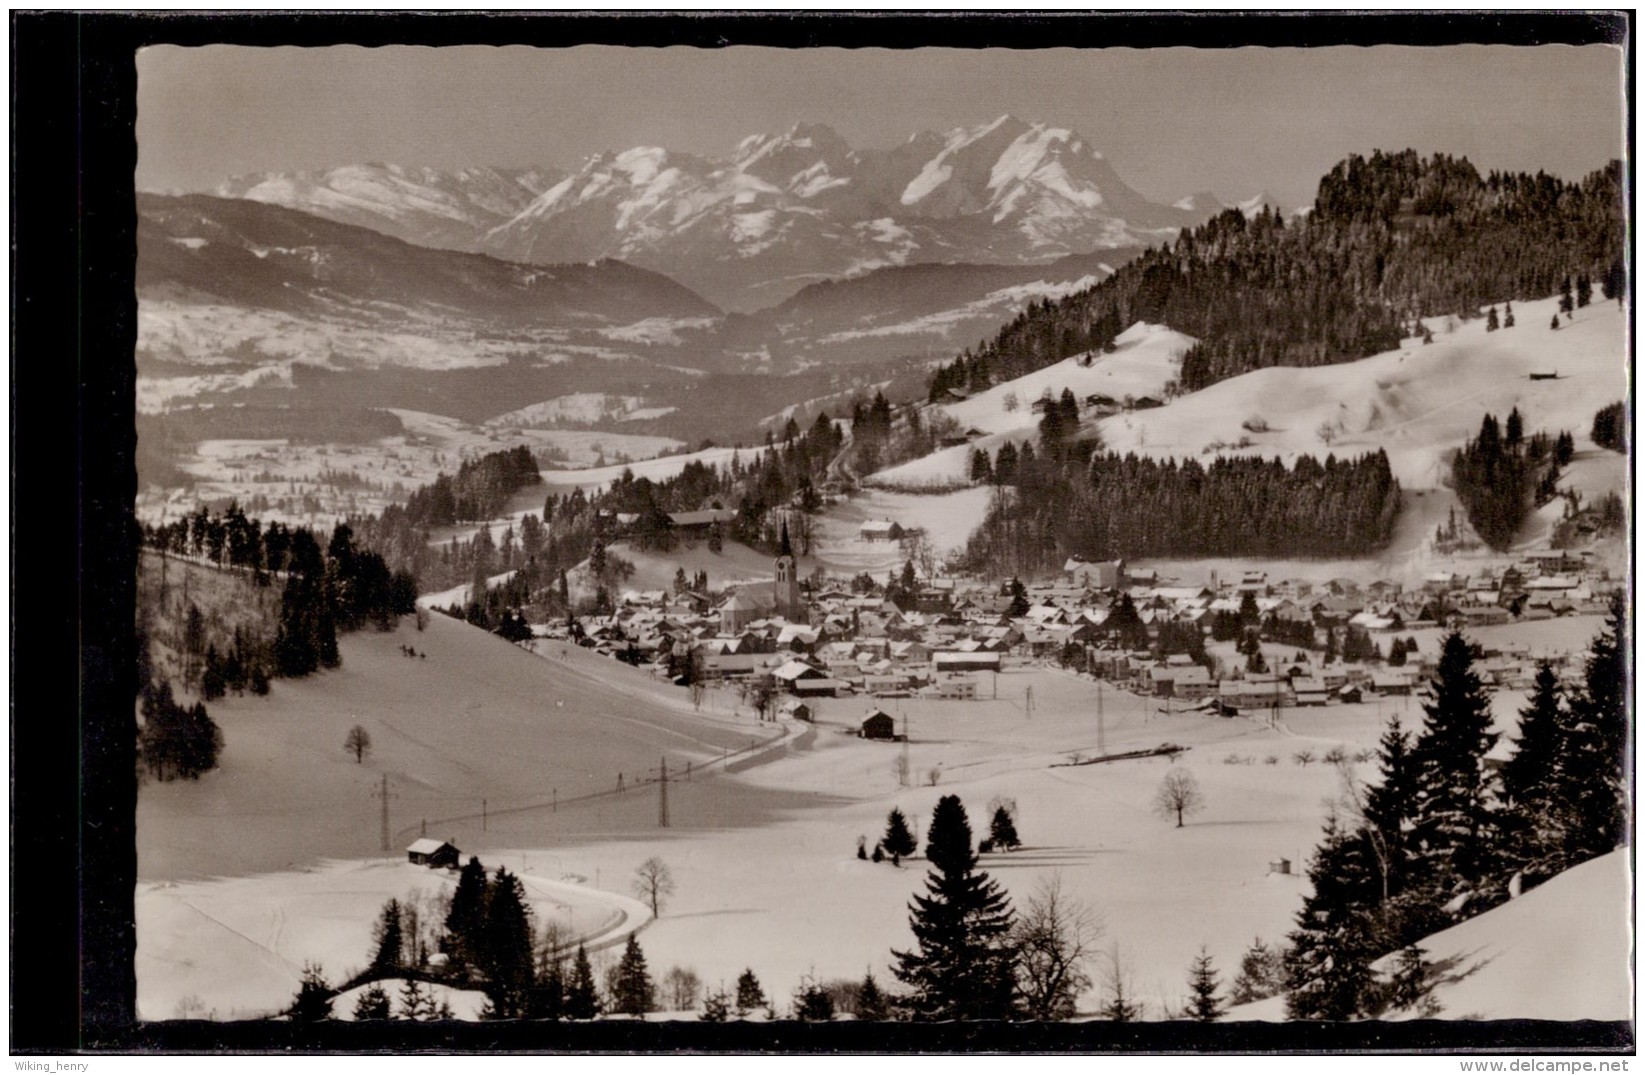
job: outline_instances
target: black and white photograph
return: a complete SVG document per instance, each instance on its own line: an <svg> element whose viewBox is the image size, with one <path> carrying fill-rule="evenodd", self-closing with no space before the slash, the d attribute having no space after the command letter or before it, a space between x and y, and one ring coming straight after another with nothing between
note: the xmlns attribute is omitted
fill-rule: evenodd
<svg viewBox="0 0 1645 1075"><path fill-rule="evenodd" d="M1304 1047L1311 1024L1440 1027L1553 1023L1627 1029L1633 1020L1630 41L1108 45L1100 15L1042 27L1034 47L878 47L871 19L851 47L586 43L152 43L135 50L133 692L126 709L135 775L132 1014L137 1025L278 1026L285 1042L348 1049L358 1025L509 1025L511 1048L553 1051L580 1023L622 1024L642 1051L676 1023L783 1050L773 1024L1070 1024L1100 1035L1260 1026L1266 1048ZM1570 1040L1566 1047L1631 1048L1632 1029Z"/></svg>

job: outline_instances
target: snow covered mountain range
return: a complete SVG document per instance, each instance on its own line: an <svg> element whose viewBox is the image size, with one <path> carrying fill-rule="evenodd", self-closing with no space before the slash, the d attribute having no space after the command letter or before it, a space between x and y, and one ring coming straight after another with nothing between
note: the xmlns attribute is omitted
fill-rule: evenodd
<svg viewBox="0 0 1645 1075"><path fill-rule="evenodd" d="M726 159L710 159L652 146L594 155L569 173L546 168L437 170L389 165L352 165L321 173L238 176L215 189L218 195L273 203L346 223L367 226L420 245L483 252L514 262L561 263L611 257L667 274L727 309L748 310L774 305L811 282L890 265L950 262L1023 264L1160 241L1226 207L1203 194L1169 206L1152 202L1125 184L1102 154L1075 132L1002 116L990 123L940 134L921 132L893 149L857 150L825 125L798 125L780 134L750 135Z"/></svg>

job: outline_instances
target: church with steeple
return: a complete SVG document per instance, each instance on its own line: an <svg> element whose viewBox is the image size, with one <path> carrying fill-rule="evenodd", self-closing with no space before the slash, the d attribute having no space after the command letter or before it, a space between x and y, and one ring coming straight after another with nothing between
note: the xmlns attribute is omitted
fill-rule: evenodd
<svg viewBox="0 0 1645 1075"><path fill-rule="evenodd" d="M808 617L800 592L796 561L791 544L786 518L782 525L779 551L775 567L775 580L773 586L773 614L794 623L807 623Z"/></svg>
<svg viewBox="0 0 1645 1075"><path fill-rule="evenodd" d="M756 620L779 617L791 623L804 624L809 623L809 609L801 591L797 564L785 518L782 526L778 555L775 562L775 578L768 591L763 585L744 586L720 607L721 629L725 634L737 634L747 624Z"/></svg>

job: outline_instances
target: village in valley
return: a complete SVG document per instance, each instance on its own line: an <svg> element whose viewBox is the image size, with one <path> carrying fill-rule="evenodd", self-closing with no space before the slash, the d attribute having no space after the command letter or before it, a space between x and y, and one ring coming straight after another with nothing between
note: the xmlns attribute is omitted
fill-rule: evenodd
<svg viewBox="0 0 1645 1075"><path fill-rule="evenodd" d="M1296 196L1145 198L1075 129L1005 114L862 149L820 122L744 136L732 148L598 147L573 168L335 163L325 170L219 169L139 194L136 1009L140 1020L543 1024L598 1020L739 1022L1628 1020L1633 1002L1630 936L1631 330L1625 171L1612 150L1569 175L1348 144L1322 175L1307 161L1284 168ZM235 88L269 57L165 48L144 59L152 86L182 70ZM572 50L515 57L436 50L468 72L559 70ZM866 54L862 77L903 84ZM1448 68L1421 84L1451 94Z"/></svg>
<svg viewBox="0 0 1645 1075"><path fill-rule="evenodd" d="M779 715L810 719L804 698L865 698L864 735L886 714L872 699L917 697L964 701L987 697L1002 669L1057 664L1129 692L1224 714L1410 696L1437 668L1437 639L1443 632L1604 614L1615 579L1580 553L1533 552L1504 568L1432 572L1410 590L1392 581L1271 579L1262 571L1191 586L1118 561L1092 563L1070 558L1060 579L1004 586L951 577L919 575L911 559L886 579L798 579L791 553L776 560L774 583L736 587L719 602L689 589L623 592L613 613L535 627L534 636L573 641L612 658L645 664L682 687L700 682L733 685ZM1581 654L1580 638L1557 644L1508 642L1486 647L1479 670L1491 685L1525 690L1544 660L1567 673ZM1225 655L1157 652L1158 624L1189 624L1211 638L1219 616L1234 624ZM1239 633L1260 627L1269 652L1258 667L1232 649ZM897 541L903 530L893 519L863 522L861 541ZM1110 621L1120 610L1134 625L1121 634ZM683 531L696 523L689 515L674 522ZM1421 634L1431 644L1404 647Z"/></svg>

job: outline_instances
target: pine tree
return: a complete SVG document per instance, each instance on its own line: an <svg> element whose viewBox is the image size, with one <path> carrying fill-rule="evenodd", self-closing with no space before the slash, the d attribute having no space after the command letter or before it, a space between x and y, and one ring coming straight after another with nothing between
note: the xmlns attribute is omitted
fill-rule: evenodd
<svg viewBox="0 0 1645 1075"><path fill-rule="evenodd" d="M354 1019L358 1021L375 1020L385 1020L391 1018L391 1007L389 997L379 982L374 982L358 996L353 1012Z"/></svg>
<svg viewBox="0 0 1645 1075"><path fill-rule="evenodd" d="M990 828L990 841L996 849L1011 850L1022 846L1014 825L1014 821L1008 808L1002 804L995 809Z"/></svg>
<svg viewBox="0 0 1645 1075"><path fill-rule="evenodd" d="M518 1018L524 1014L533 979L532 928L521 882L500 865L492 882L488 887L483 928L480 965L486 976L486 991L490 1008L495 1018Z"/></svg>
<svg viewBox="0 0 1645 1075"><path fill-rule="evenodd" d="M722 1023L728 1020L731 1009L731 998L722 981L721 987L706 994L703 1004L703 1011L699 1020L708 1023Z"/></svg>
<svg viewBox="0 0 1645 1075"><path fill-rule="evenodd" d="M416 1022L432 1020L436 1014L435 1006L420 980L408 977L403 982L399 996L400 1018Z"/></svg>
<svg viewBox="0 0 1645 1075"><path fill-rule="evenodd" d="M618 1013L641 1017L654 1009L654 986L648 971L644 955L638 944L636 934L630 934L618 966L613 1000L615 1009Z"/></svg>
<svg viewBox="0 0 1645 1075"><path fill-rule="evenodd" d="M1625 766L1629 724L1627 684L1629 646L1626 591L1618 590L1612 595L1608 620L1590 644L1583 681L1570 697L1570 727L1562 753L1563 781L1573 801L1575 818L1566 843L1571 865L1619 847L1627 838L1627 789Z"/></svg>
<svg viewBox="0 0 1645 1075"><path fill-rule="evenodd" d="M793 1013L796 1020L804 1022L827 1022L833 1020L835 1013L835 1007L831 996L813 977L807 976L802 981L793 998Z"/></svg>
<svg viewBox="0 0 1645 1075"><path fill-rule="evenodd" d="M1340 1021L1352 1018L1364 1007L1375 979L1369 965L1376 955L1370 943L1371 924L1365 907L1373 881L1369 864L1364 861L1364 843L1343 829L1334 813L1327 818L1324 837L1308 866L1313 890L1298 913L1286 955L1287 1015L1293 1019Z"/></svg>
<svg viewBox="0 0 1645 1075"><path fill-rule="evenodd" d="M1010 941L1013 915L1005 894L985 872L978 871L971 830L961 800L949 794L938 801L932 820L926 855L932 865L926 881L927 896L915 896L910 908L910 926L918 945L914 951L894 951L896 977L913 991L908 1001L917 1019L1010 1019L1016 1014L1014 991L1015 953Z"/></svg>
<svg viewBox="0 0 1645 1075"><path fill-rule="evenodd" d="M565 1016L566 1006L566 986L564 961L551 950L544 953L533 984L527 1005L527 1017L535 1019L559 1020Z"/></svg>
<svg viewBox="0 0 1645 1075"><path fill-rule="evenodd" d="M1411 737L1404 731L1397 715L1390 718L1378 745L1379 783L1367 790L1363 810L1366 832L1378 868L1380 897L1384 901L1403 892L1410 867L1410 849L1407 831L1412 819L1416 787L1416 773L1411 751Z"/></svg>
<svg viewBox="0 0 1645 1075"><path fill-rule="evenodd" d="M477 857L472 857L461 870L445 920L448 954L455 970L460 972L468 968L483 969L486 961L484 942L485 911L488 887L485 872Z"/></svg>
<svg viewBox="0 0 1645 1075"><path fill-rule="evenodd" d="M858 990L856 1018L861 1021L883 1021L889 1017L889 1006L886 998L880 989L871 971L866 974Z"/></svg>
<svg viewBox="0 0 1645 1075"><path fill-rule="evenodd" d="M886 853L899 858L913 854L916 849L915 841L909 829L906 818L900 809L894 807L888 816L885 834L880 843Z"/></svg>
<svg viewBox="0 0 1645 1075"><path fill-rule="evenodd" d="M591 965L584 945L579 944L574 958L572 975L569 987L566 992L565 1009L566 1018L580 1020L592 1019L599 1014L600 1007L597 989Z"/></svg>
<svg viewBox="0 0 1645 1075"><path fill-rule="evenodd" d="M1585 307L1591 303L1592 289L1591 278L1584 272L1577 278L1576 305L1579 308Z"/></svg>
<svg viewBox="0 0 1645 1075"><path fill-rule="evenodd" d="M332 1017L333 992L323 975L322 969L318 965L305 963L301 975L299 989L289 1010L291 1020L301 1022L312 1022L328 1019Z"/></svg>
<svg viewBox="0 0 1645 1075"><path fill-rule="evenodd" d="M1391 978L1389 990L1389 1001L1397 1009L1418 1011L1422 1014L1427 1014L1423 1009L1432 989L1431 966L1425 959L1426 951L1413 943L1401 949Z"/></svg>
<svg viewBox="0 0 1645 1075"><path fill-rule="evenodd" d="M738 978L736 985L735 1007L738 1015L744 1015L768 1005L768 1001L761 985L751 968L747 968Z"/></svg>
<svg viewBox="0 0 1645 1075"><path fill-rule="evenodd" d="M1496 309L1494 305L1489 308L1487 317L1486 328L1487 332L1493 332L1498 330L1500 326Z"/></svg>
<svg viewBox="0 0 1645 1075"><path fill-rule="evenodd" d="M375 951L371 964L373 968L383 969L400 967L403 963L403 948L400 903L392 897L383 907L374 933Z"/></svg>
<svg viewBox="0 0 1645 1075"><path fill-rule="evenodd" d="M1285 991L1285 953L1266 944L1258 936L1242 956L1240 970L1231 988L1230 1003L1237 1006L1274 996Z"/></svg>
<svg viewBox="0 0 1645 1075"><path fill-rule="evenodd" d="M1508 302L1505 307L1505 312L1503 324L1503 328L1512 328L1515 324L1515 320L1511 302Z"/></svg>
<svg viewBox="0 0 1645 1075"><path fill-rule="evenodd" d="M1563 689L1550 663L1543 661L1539 665L1526 706L1520 710L1519 731L1514 754L1501 769L1502 789L1506 800L1517 813L1546 810L1556 788L1556 772L1563 735Z"/></svg>
<svg viewBox="0 0 1645 1075"><path fill-rule="evenodd" d="M1214 1022L1224 1013L1217 996L1219 982L1211 959L1206 948L1202 944L1199 954L1191 963L1189 980L1191 999L1185 1016L1200 1022Z"/></svg>
<svg viewBox="0 0 1645 1075"><path fill-rule="evenodd" d="M1427 717L1412 752L1417 774L1412 814L1417 863L1423 881L1445 893L1474 889L1483 881L1492 866L1495 826L1489 802L1488 774L1482 761L1498 737L1491 730L1491 697L1473 669L1473 650L1460 633L1452 632L1444 641L1438 669L1422 705Z"/></svg>
<svg viewBox="0 0 1645 1075"><path fill-rule="evenodd" d="M1555 331L1559 330L1560 326L1557 313L1551 317L1550 329Z"/></svg>

